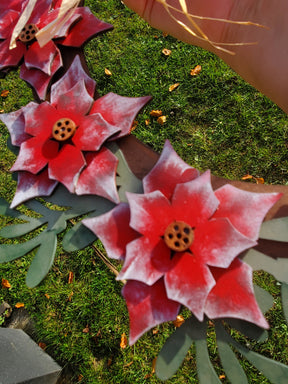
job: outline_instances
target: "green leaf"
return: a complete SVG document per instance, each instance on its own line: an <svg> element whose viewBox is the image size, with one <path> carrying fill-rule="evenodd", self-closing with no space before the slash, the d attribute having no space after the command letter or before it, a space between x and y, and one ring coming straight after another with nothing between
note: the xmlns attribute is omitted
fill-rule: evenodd
<svg viewBox="0 0 288 384"><path fill-rule="evenodd" d="M182 363L187 353L190 348L193 341L189 333L190 324L187 320L181 327L177 328L175 332L166 341L159 354L157 358L156 365L155 369L157 377L161 380L166 380L175 374L178 369Z"/></svg>
<svg viewBox="0 0 288 384"><path fill-rule="evenodd" d="M287 384L288 380L288 366L263 356L255 352L248 349L237 342L229 335L227 333L219 322L219 327L222 327L223 335L222 335L224 340L238 350L242 355L274 384Z"/></svg>
<svg viewBox="0 0 288 384"><path fill-rule="evenodd" d="M254 271L259 270L263 270L273 275L278 281L288 283L288 258L280 258L274 259L260 252L259 252L252 248L247 252L243 258L243 261L248 264L252 267Z"/></svg>
<svg viewBox="0 0 288 384"><path fill-rule="evenodd" d="M117 167L117 171L116 184L117 184L119 197L121 202L127 202L126 193L127 192L139 193L143 193L143 188L142 181L137 178L132 172L122 152L118 146L115 142L107 144L107 146L114 154L118 158L119 162Z"/></svg>
<svg viewBox="0 0 288 384"><path fill-rule="evenodd" d="M287 324L288 324L288 284L282 283L281 290L281 295L283 311Z"/></svg>
<svg viewBox="0 0 288 384"><path fill-rule="evenodd" d="M26 283L28 287L32 288L38 285L42 281L49 271L53 263L56 251L57 243L57 237L55 232L51 231L47 231L41 235L41 245L38 250L31 264L26 277Z"/></svg>
<svg viewBox="0 0 288 384"><path fill-rule="evenodd" d="M223 333L223 328L218 326L218 322L215 322L215 325L217 341L218 350L222 365L227 376L230 381L234 384L248 384L247 376L244 371L234 353L228 344Z"/></svg>
<svg viewBox="0 0 288 384"><path fill-rule="evenodd" d="M288 217L283 217L285 218L279 218L264 222L261 227L259 237L264 239L278 241L284 242L288 242Z"/></svg>
<svg viewBox="0 0 288 384"><path fill-rule="evenodd" d="M62 245L65 251L67 252L71 252L83 249L95 241L97 238L93 232L91 231L80 222L79 222L70 229L65 235L62 241Z"/></svg>
<svg viewBox="0 0 288 384"><path fill-rule="evenodd" d="M19 237L24 235L38 228L44 224L45 224L46 220L44 219L39 219L29 218L29 222L23 223L21 224L9 225L5 227L0 230L0 237L6 238L6 239L10 238Z"/></svg>
<svg viewBox="0 0 288 384"><path fill-rule="evenodd" d="M201 323L196 320L194 323L193 328L190 329L190 333L193 338L195 342L196 350L196 355L197 371L200 384L220 384L221 382L218 377L218 376L213 367L209 356L207 344L207 337L206 333L207 325L205 321L205 323Z"/></svg>
<svg viewBox="0 0 288 384"><path fill-rule="evenodd" d="M268 310L270 310L271 309L274 303L274 300L272 295L262 288L256 285L254 285L254 291L256 299L261 310L264 315Z"/></svg>
<svg viewBox="0 0 288 384"><path fill-rule="evenodd" d="M38 237L24 243L9 245L3 244L5 245L0 245L0 263L8 262L16 259L23 256L35 248L40 245L41 241L38 235Z"/></svg>

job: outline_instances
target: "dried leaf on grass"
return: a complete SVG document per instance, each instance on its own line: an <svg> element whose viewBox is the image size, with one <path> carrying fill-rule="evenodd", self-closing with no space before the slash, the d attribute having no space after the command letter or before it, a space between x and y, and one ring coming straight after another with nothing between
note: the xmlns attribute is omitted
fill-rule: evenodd
<svg viewBox="0 0 288 384"><path fill-rule="evenodd" d="M177 328L181 326L185 321L184 317L182 315L178 315L176 319L176 320L173 321L173 325Z"/></svg>
<svg viewBox="0 0 288 384"><path fill-rule="evenodd" d="M154 117L158 117L162 116L162 110L152 110L150 113L151 116Z"/></svg>
<svg viewBox="0 0 288 384"><path fill-rule="evenodd" d="M68 280L68 284L71 284L73 282L74 278L74 274L71 270L69 273Z"/></svg>
<svg viewBox="0 0 288 384"><path fill-rule="evenodd" d="M177 87L181 84L180 83L176 83L172 85L170 85L169 90L169 92L171 92L177 88L179 88Z"/></svg>
<svg viewBox="0 0 288 384"><path fill-rule="evenodd" d="M0 95L2 96L0 97L7 97L9 93L9 90L5 90L1 91Z"/></svg>
<svg viewBox="0 0 288 384"><path fill-rule="evenodd" d="M112 76L112 72L107 68L106 67L104 71L106 76Z"/></svg>
<svg viewBox="0 0 288 384"><path fill-rule="evenodd" d="M152 364L152 370L150 374L145 375L144 379L148 379L148 378L152 377L155 372L155 369L157 357L153 359Z"/></svg>
<svg viewBox="0 0 288 384"><path fill-rule="evenodd" d="M125 349L127 347L128 343L128 341L127 337L125 333L124 332L121 336L120 348L123 349Z"/></svg>
<svg viewBox="0 0 288 384"><path fill-rule="evenodd" d="M263 184L265 183L264 178L260 177L255 177L249 174L246 175L241 178L241 180L253 180L257 183L255 184Z"/></svg>
<svg viewBox="0 0 288 384"><path fill-rule="evenodd" d="M172 51L166 48L165 47L162 51L163 55L168 56L170 56L172 52Z"/></svg>
<svg viewBox="0 0 288 384"><path fill-rule="evenodd" d="M201 65L196 65L192 70L191 68L190 75L192 76L196 76L200 73L202 69Z"/></svg>
<svg viewBox="0 0 288 384"><path fill-rule="evenodd" d="M167 118L166 116L160 116L159 118L158 116L157 122L161 125L162 125L166 122Z"/></svg>
<svg viewBox="0 0 288 384"><path fill-rule="evenodd" d="M11 288L11 285L8 280L7 280L3 278L2 279L2 288L6 288L7 289Z"/></svg>
<svg viewBox="0 0 288 384"><path fill-rule="evenodd" d="M18 308L16 309L21 308L22 308L26 305L24 303L20 302L19 302L15 304L15 308Z"/></svg>

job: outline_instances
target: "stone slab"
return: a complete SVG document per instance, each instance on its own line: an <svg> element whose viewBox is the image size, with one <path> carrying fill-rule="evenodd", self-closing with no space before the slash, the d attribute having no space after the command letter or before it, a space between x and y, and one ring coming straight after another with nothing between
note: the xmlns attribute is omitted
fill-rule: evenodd
<svg viewBox="0 0 288 384"><path fill-rule="evenodd" d="M0 384L54 384L56 383L61 371L61 367L47 354L24 332L19 329L0 328Z"/></svg>

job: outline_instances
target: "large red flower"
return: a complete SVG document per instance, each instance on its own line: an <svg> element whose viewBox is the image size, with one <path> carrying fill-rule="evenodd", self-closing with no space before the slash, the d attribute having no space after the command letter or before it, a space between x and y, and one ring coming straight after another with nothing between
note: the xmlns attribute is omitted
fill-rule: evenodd
<svg viewBox="0 0 288 384"><path fill-rule="evenodd" d="M163 152L157 164L143 180L144 194L127 193L128 203L122 203L103 216L83 221L85 225L97 234L103 243L110 257L124 260L124 264L118 278L128 280L123 290L130 315L130 344L134 343L143 333L160 322L171 320L176 317L181 304L188 308L202 322L205 314L211 318L233 317L247 320L265 328L269 327L255 300L252 281L252 269L237 257L241 252L256 245L261 223L270 207L280 198L280 194L260 194L242 191L228 184L215 191L212 190L209 171L199 176L197 171L186 164L176 155L170 144L166 142Z"/></svg>
<svg viewBox="0 0 288 384"><path fill-rule="evenodd" d="M37 0L35 7L28 21L25 26L25 30L19 36L16 42L16 47L12 49L9 48L12 33L27 2L22 0L7 0L0 3L0 70L5 68L18 66L22 59L24 59L20 71L20 77L32 85L41 99L45 99L48 85L56 72L62 65L62 60L61 53L58 46L80 47L88 40L97 34L112 28L111 25L97 19L87 7L79 7L55 36L44 47L40 47L38 43L35 39L35 33L57 18L59 10L62 0L55 2L51 0Z"/></svg>
<svg viewBox="0 0 288 384"><path fill-rule="evenodd" d="M12 207L34 196L49 195L60 181L72 193L81 194L94 194L102 196L115 202L119 201L115 179L118 161L114 154L102 145L108 140L113 140L129 134L135 117L141 108L146 104L151 97L129 98L110 93L95 100L93 98L95 91L95 82L85 73L77 56L69 70L51 89L51 102L44 102L40 104L32 102L18 111L7 114L2 114L0 118L7 126L10 132L12 144L20 147L19 154L11 170L18 171L18 184Z"/></svg>

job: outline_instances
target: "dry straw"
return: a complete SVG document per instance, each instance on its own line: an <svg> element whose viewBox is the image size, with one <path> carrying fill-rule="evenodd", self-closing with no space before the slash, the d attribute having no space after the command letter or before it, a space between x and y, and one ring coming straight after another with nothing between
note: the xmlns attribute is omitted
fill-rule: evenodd
<svg viewBox="0 0 288 384"><path fill-rule="evenodd" d="M251 45L255 45L258 42L236 43L229 43L215 42L209 39L209 38L197 23L197 20L207 20L240 25L247 26L254 26L263 28L267 28L260 24L248 21L234 21L225 19L217 18L207 17L196 15L189 13L187 5L186 0L178 0L180 7L175 7L170 5L164 0L155 0L158 2L163 5L163 6L171 18L184 29L189 33L196 38L200 40L205 41L218 50L220 50L229 54L235 54L234 52L224 47L227 46ZM180 14L185 16L187 20L186 24L174 15Z"/></svg>

